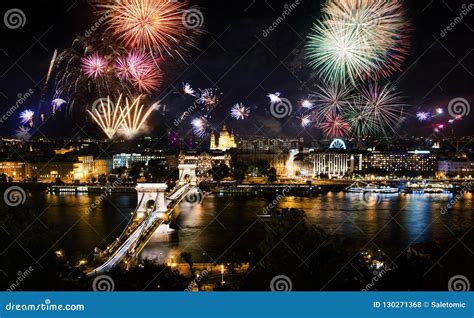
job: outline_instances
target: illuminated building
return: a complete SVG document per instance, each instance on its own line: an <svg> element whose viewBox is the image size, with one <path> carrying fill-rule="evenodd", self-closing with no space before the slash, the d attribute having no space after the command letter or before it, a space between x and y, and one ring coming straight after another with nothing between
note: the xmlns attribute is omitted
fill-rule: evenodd
<svg viewBox="0 0 474 318"><path fill-rule="evenodd" d="M391 172L401 172L405 171L416 172L427 172L434 173L436 169L436 156L429 151L419 150L413 151L370 151L368 154L364 163L364 168L369 169L379 169Z"/></svg>
<svg viewBox="0 0 474 318"><path fill-rule="evenodd" d="M196 176L207 176L213 165L225 164L230 168L231 156L221 151L216 151L209 154L204 152L198 155L195 153L187 153L181 152L179 156L179 163L188 164L196 164Z"/></svg>
<svg viewBox="0 0 474 318"><path fill-rule="evenodd" d="M236 148L235 136L227 130L227 128L225 124L224 125L219 135L217 142L216 144L216 140L215 133L211 133L210 140L210 149L213 150L220 150L225 151L234 148Z"/></svg>
<svg viewBox="0 0 474 318"><path fill-rule="evenodd" d="M346 151L342 149L330 149L326 150L314 151L310 154L298 159L294 161L294 168L296 175L316 177L339 178L346 176L357 170L362 170L363 157L362 153L359 153L351 151Z"/></svg>
<svg viewBox="0 0 474 318"><path fill-rule="evenodd" d="M474 176L474 163L467 159L463 159L441 160L438 163L438 170L446 176Z"/></svg>
<svg viewBox="0 0 474 318"><path fill-rule="evenodd" d="M4 174L8 177L11 177L14 181L19 180L23 180L26 176L26 165L24 162L18 161L1 161L0 164L0 174Z"/></svg>
<svg viewBox="0 0 474 318"><path fill-rule="evenodd" d="M146 166L150 160L166 160L166 157L163 155L153 155L133 153L121 153L113 156L113 168L123 167L130 168L134 163L141 162L145 163Z"/></svg>

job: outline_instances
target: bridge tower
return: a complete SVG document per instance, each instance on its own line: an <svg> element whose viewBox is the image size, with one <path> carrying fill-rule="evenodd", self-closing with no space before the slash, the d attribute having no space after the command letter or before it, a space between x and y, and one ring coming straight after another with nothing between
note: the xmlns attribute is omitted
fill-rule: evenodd
<svg viewBox="0 0 474 318"><path fill-rule="evenodd" d="M166 212L167 208L167 205L165 197L165 190L167 189L167 185L164 183L138 183L136 187L138 198L137 218L141 219L145 217L153 208L156 204L156 211L161 212Z"/></svg>
<svg viewBox="0 0 474 318"><path fill-rule="evenodd" d="M179 184L181 185L185 184L188 179L189 183L194 186L197 185L197 180L196 171L197 165L195 164L186 164L182 163L178 165L179 171Z"/></svg>

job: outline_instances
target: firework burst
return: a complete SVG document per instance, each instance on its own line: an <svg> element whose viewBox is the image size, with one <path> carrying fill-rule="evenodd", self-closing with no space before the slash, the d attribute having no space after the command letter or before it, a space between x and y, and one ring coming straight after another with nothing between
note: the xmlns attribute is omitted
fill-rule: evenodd
<svg viewBox="0 0 474 318"><path fill-rule="evenodd" d="M82 58L82 69L85 75L91 78L95 79L104 75L107 71L108 64L106 59L105 58L101 56L96 52L84 58Z"/></svg>
<svg viewBox="0 0 474 318"><path fill-rule="evenodd" d="M386 132L387 127L393 131L396 124L398 124L403 116L405 104L403 103L402 98L390 85L380 86L379 84L370 82L367 86L362 88L360 97L361 99L361 107L364 107L368 115L367 120L376 126L376 130Z"/></svg>
<svg viewBox="0 0 474 318"><path fill-rule="evenodd" d="M428 120L431 116L429 112L417 112L416 115L417 119L421 122Z"/></svg>
<svg viewBox="0 0 474 318"><path fill-rule="evenodd" d="M23 124L27 124L31 126L33 126L34 113L32 110L28 109L26 110L25 110L19 114L20 122Z"/></svg>
<svg viewBox="0 0 474 318"><path fill-rule="evenodd" d="M156 103L149 107L145 107L141 102L141 96L139 96L130 103L126 97L124 107L121 108L122 120L122 133L129 139L135 137L144 127L146 121L153 111L157 109L157 105Z"/></svg>
<svg viewBox="0 0 474 318"><path fill-rule="evenodd" d="M247 118L250 114L250 110L247 106L246 108L242 103L237 103L239 104L235 104L231 109L231 116L234 118L238 120Z"/></svg>
<svg viewBox="0 0 474 318"><path fill-rule="evenodd" d="M266 96L270 99L270 103L273 104L281 102L281 98L280 95L282 95L278 92L274 93L271 93Z"/></svg>
<svg viewBox="0 0 474 318"><path fill-rule="evenodd" d="M187 95L191 96L196 97L196 93L194 89L193 89L189 83L183 83L182 86L182 92L186 95Z"/></svg>
<svg viewBox="0 0 474 318"><path fill-rule="evenodd" d="M356 79L368 77L377 79L381 76L387 76L399 69L407 54L408 48L407 22L401 1L397 0L392 1L376 0L336 0L327 1L323 9L323 21L314 25L308 38L307 55L311 67L318 71L323 78L331 82L343 81L348 77L354 84Z"/></svg>
<svg viewBox="0 0 474 318"><path fill-rule="evenodd" d="M122 123L122 94L115 103L111 102L110 98L108 96L106 102L102 98L100 101L100 105L93 106L91 110L86 110L89 114L106 135L109 139L113 139L116 135Z"/></svg>
<svg viewBox="0 0 474 318"><path fill-rule="evenodd" d="M30 128L22 126L20 126L18 130L15 130L15 138L19 139L23 141L29 141L31 137L30 130Z"/></svg>
<svg viewBox="0 0 474 318"><path fill-rule="evenodd" d="M194 131L195 135L201 138L205 137L208 135L208 131L210 127L208 120L204 116L202 117L196 118L191 121L191 124L193 128L193 133Z"/></svg>
<svg viewBox="0 0 474 318"><path fill-rule="evenodd" d="M60 98L55 98L57 99L53 99L51 103L52 109L52 111L53 115L56 111L60 110L63 104L66 104L66 102L65 100Z"/></svg>
<svg viewBox="0 0 474 318"><path fill-rule="evenodd" d="M325 118L323 123L319 125L325 135L331 138L341 138L349 136L351 131L351 127L349 123L348 123L339 115L332 114L328 114Z"/></svg>
<svg viewBox="0 0 474 318"><path fill-rule="evenodd" d="M324 120L327 115L331 114L336 115L341 113L349 106L353 91L350 87L343 84L335 83L331 85L324 84L317 86L318 90L312 93L312 97L316 106L316 118L319 120Z"/></svg>
<svg viewBox="0 0 474 318"><path fill-rule="evenodd" d="M200 90L201 93L199 98L197 100L198 103L202 104L206 107L207 111L209 111L215 108L219 102L218 94L216 89L208 88L210 89L206 89Z"/></svg>
<svg viewBox="0 0 474 318"><path fill-rule="evenodd" d="M112 4L103 6L104 10L107 15L107 24L113 35L119 39L128 49L138 49L153 52L159 52L160 56L166 54L170 56L177 52L177 48L185 42L193 44L193 38L186 34L190 31L183 25L182 18L183 13L186 8L186 3L176 1L162 0L120 0Z"/></svg>

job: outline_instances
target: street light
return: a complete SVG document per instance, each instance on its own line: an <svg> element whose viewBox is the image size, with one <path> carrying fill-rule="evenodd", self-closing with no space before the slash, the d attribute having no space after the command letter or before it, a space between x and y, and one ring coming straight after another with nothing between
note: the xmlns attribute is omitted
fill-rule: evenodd
<svg viewBox="0 0 474 318"><path fill-rule="evenodd" d="M225 284L224 277L224 265L219 266L221 267L221 283L222 285Z"/></svg>

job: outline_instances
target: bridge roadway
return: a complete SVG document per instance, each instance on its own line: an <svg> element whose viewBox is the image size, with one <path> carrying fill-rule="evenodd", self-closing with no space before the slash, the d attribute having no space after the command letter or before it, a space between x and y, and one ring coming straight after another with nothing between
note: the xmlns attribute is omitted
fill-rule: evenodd
<svg viewBox="0 0 474 318"><path fill-rule="evenodd" d="M153 210L117 249L105 263L86 274L89 276L95 276L107 272L120 263L125 257L130 256L137 255L148 241L153 233L165 220L162 213ZM197 188L188 184L184 184L177 187L166 197L167 201L167 211L165 213L169 217L178 204L192 191ZM141 240L144 235L145 239ZM139 246L136 245L140 242Z"/></svg>

